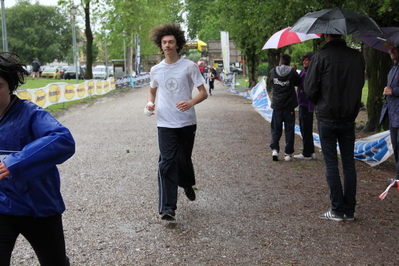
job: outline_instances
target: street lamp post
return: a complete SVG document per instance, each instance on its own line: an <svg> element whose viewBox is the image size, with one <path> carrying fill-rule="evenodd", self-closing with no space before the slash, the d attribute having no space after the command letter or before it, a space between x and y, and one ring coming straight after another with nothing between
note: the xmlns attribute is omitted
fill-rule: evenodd
<svg viewBox="0 0 399 266"><path fill-rule="evenodd" d="M4 52L8 52L8 48L7 33L6 25L5 10L4 0L1 0L2 18L2 32L3 50Z"/></svg>
<svg viewBox="0 0 399 266"><path fill-rule="evenodd" d="M127 76L126 65L126 47L125 40L126 34L125 30L123 30L122 35L123 35L123 39L124 53L124 76Z"/></svg>
<svg viewBox="0 0 399 266"><path fill-rule="evenodd" d="M74 4L71 8L71 20L72 28L73 46L73 56L74 64L76 68L76 75L75 73L76 79L76 84L80 83L79 82L78 79L79 71L78 73L77 55L77 51L76 36L75 21L75 17L77 13L77 8Z"/></svg>
<svg viewBox="0 0 399 266"><path fill-rule="evenodd" d="M106 28L105 30L106 22L103 22L104 30L104 47L105 63L106 71L106 75L105 79L108 79L108 67L107 52L106 34Z"/></svg>

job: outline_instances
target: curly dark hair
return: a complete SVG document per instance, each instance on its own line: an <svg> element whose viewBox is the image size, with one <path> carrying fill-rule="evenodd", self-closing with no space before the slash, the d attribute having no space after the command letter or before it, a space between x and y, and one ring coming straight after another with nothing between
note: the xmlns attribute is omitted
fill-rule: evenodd
<svg viewBox="0 0 399 266"><path fill-rule="evenodd" d="M161 52L162 53L163 53L162 48L162 43L161 41L163 37L168 35L172 35L175 37L177 44L177 53L180 53L186 43L186 38L185 40L184 32L178 24L173 24L169 23L171 24L164 24L156 27L152 30L150 38L159 48Z"/></svg>
<svg viewBox="0 0 399 266"><path fill-rule="evenodd" d="M16 53L0 52L0 77L4 79L8 83L10 94L17 90L20 85L25 84L25 79L24 75L30 75L25 68L23 68L27 66L19 61L19 57Z"/></svg>

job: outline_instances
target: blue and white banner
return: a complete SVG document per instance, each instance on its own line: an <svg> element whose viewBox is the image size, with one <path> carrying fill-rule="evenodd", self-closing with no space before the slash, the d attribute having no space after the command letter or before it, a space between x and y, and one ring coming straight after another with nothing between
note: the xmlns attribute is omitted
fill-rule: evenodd
<svg viewBox="0 0 399 266"><path fill-rule="evenodd" d="M389 131L386 131L355 141L354 154L355 159L365 162L371 166L375 166L381 163L391 156L393 153ZM271 102L266 89L266 82L264 77L250 92L236 93L244 97L248 97L252 99L252 103L257 112L265 118L270 123L272 116ZM315 146L321 148L319 136L317 133L313 133L314 142ZM295 125L295 133L301 136L299 125Z"/></svg>

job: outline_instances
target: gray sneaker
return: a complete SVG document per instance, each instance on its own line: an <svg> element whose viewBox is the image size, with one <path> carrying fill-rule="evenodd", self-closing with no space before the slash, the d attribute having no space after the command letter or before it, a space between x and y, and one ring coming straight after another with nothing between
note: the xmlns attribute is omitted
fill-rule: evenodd
<svg viewBox="0 0 399 266"><path fill-rule="evenodd" d="M339 215L334 212L335 211L330 210L320 215L319 218L326 220L341 221L343 221L343 215Z"/></svg>

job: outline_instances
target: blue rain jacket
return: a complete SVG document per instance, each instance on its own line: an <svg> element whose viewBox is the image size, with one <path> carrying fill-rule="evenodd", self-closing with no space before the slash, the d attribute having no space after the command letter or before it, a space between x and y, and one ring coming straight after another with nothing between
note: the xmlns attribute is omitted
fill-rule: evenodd
<svg viewBox="0 0 399 266"><path fill-rule="evenodd" d="M32 102L12 96L11 104L1 118L0 123L0 150L21 151L14 153L10 153L3 161L12 175L0 181L0 213L6 215L44 217L48 217L62 213L66 208L60 192L60 177L56 165L64 162L75 153L75 142L69 130L62 125L46 111Z"/></svg>

